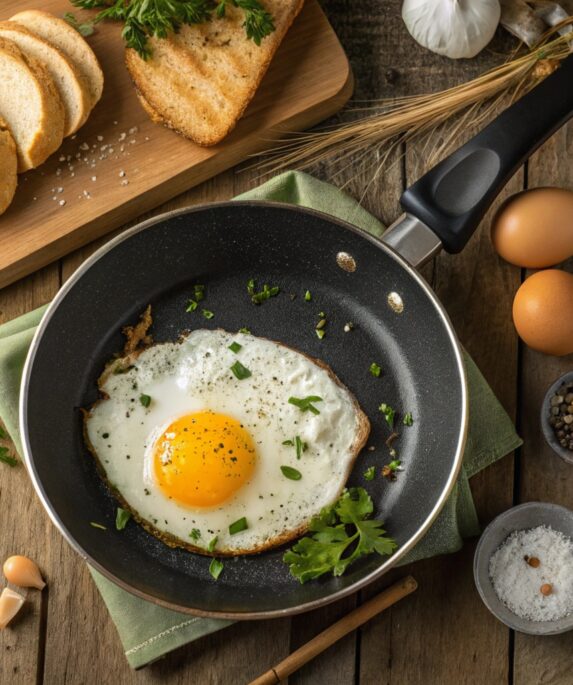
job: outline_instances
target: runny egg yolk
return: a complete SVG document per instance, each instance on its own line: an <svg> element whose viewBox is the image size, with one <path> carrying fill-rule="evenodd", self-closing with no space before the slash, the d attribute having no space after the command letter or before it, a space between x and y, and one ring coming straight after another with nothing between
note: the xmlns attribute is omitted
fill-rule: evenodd
<svg viewBox="0 0 573 685"><path fill-rule="evenodd" d="M256 450L251 436L237 420L229 416L208 411L181 416L168 425L153 445L152 460L155 480L164 495L184 505L195 507L212 507L220 504L228 499L249 480L256 462Z"/></svg>

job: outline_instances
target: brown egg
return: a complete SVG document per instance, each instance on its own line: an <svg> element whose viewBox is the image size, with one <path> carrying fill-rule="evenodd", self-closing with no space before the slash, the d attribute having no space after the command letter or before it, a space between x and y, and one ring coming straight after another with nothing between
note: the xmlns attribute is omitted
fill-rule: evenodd
<svg viewBox="0 0 573 685"><path fill-rule="evenodd" d="M492 242L499 255L507 261L518 266L529 268L545 268L564 261L573 255L573 191L559 188L538 188L514 195L501 207L492 224Z"/></svg>
<svg viewBox="0 0 573 685"><path fill-rule="evenodd" d="M527 278L516 293L513 304L513 318L518 334L529 347L547 354L560 356L573 353L573 275L560 270L543 270Z"/></svg>
<svg viewBox="0 0 573 685"><path fill-rule="evenodd" d="M42 590L46 584L43 580L39 569L36 563L27 557L19 555L9 557L4 563L3 568L4 574L7 580L12 583L21 587L33 587Z"/></svg>

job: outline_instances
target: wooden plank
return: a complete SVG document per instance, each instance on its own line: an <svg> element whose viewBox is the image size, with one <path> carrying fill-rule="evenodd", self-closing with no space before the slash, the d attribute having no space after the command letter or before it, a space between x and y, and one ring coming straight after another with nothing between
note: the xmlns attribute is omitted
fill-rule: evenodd
<svg viewBox="0 0 573 685"><path fill-rule="evenodd" d="M10 626L0 632L0 682L15 685L25 685L36 682L37 675L41 677L43 662L43 644L45 633L45 612L52 583L57 584L57 574L49 563L49 547L46 543L55 532L34 491L23 463L13 468L0 463L0 506L2 513L2 531L0 537L0 565L11 554L24 554L36 560L45 575L49 587L41 593L36 590L20 591L27 594L26 604ZM5 322L47 302L56 294L59 282L57 265L43 270L18 284L0 292L0 322ZM2 440L3 446L10 443ZM2 577L2 587L6 583Z"/></svg>
<svg viewBox="0 0 573 685"><path fill-rule="evenodd" d="M269 146L283 131L303 129L325 118L340 108L352 93L352 75L344 52L316 0L309 0L279 49L256 96L233 132L217 146L203 148L150 121L140 105L123 62L123 49L119 24L103 23L89 40L101 62L106 79L104 95L86 125L41 167L24 175L12 206L0 220L0 288L108 232L246 158L249 154ZM7 18L16 11L38 6L34 0L7 0L2 7L2 16ZM60 16L70 9L68 0L48 0L42 7ZM71 157L71 163L59 159Z"/></svg>
<svg viewBox="0 0 573 685"><path fill-rule="evenodd" d="M521 415L521 430L525 442L521 452L519 501L551 501L572 508L573 468L557 456L545 443L541 432L539 414L544 394L551 383L558 377L573 368L573 355L559 358L547 356L532 350L523 345L522 354L520 411ZM573 654L571 650L571 635L551 636L542 638L515 633L514 671L514 685L533 685L541 682L556 685L565 685L570 682L573 669ZM528 168L528 187L555 186L573 189L573 169L570 162L573 151L573 124L569 124L552 137L530 160ZM561 267L573 274L573 258Z"/></svg>

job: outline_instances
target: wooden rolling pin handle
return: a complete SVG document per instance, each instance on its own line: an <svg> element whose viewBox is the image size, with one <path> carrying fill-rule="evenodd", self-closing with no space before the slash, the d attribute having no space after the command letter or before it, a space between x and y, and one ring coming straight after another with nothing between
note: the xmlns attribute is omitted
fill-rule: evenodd
<svg viewBox="0 0 573 685"><path fill-rule="evenodd" d="M418 582L411 576L407 576L355 609L294 652L276 666L252 681L249 685L276 685L287 678L291 674L343 637L359 627L381 612L416 590Z"/></svg>

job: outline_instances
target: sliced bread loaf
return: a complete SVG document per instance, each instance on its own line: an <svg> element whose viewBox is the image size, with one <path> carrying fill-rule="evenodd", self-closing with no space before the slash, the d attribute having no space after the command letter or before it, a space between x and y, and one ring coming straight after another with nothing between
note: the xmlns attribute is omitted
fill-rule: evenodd
<svg viewBox="0 0 573 685"><path fill-rule="evenodd" d="M0 118L0 215L4 212L10 204L14 196L17 184L17 157L16 146L12 136L5 122Z"/></svg>
<svg viewBox="0 0 573 685"><path fill-rule="evenodd" d="M71 61L79 72L83 76L88 88L90 100L90 110L94 107L101 97L104 83L103 73L96 56L86 40L71 26L64 20L42 10L25 10L12 16L10 20L21 24L37 35L57 48Z"/></svg>
<svg viewBox="0 0 573 685"><path fill-rule="evenodd" d="M21 172L37 166L46 160L62 143L65 117L63 105L52 78L44 66L37 60L32 57L26 57L12 41L0 37L0 115L6 122L16 144L18 159L18 171Z"/></svg>
<svg viewBox="0 0 573 685"><path fill-rule="evenodd" d="M50 74L57 88L65 110L64 137L73 134L86 120L90 112L91 104L87 83L67 57L57 48L16 22L0 22L0 37L8 39L15 43L26 56L34 58L42 62Z"/></svg>
<svg viewBox="0 0 573 685"><path fill-rule="evenodd" d="M272 14L276 30L257 45L246 37L244 26L244 13L239 9L228 5L224 18L201 24L181 27L180 32L170 35L167 39L151 38L152 57L145 61L132 49L126 50L126 63L143 105L154 120L158 120L201 145L213 145L223 139L234 127L258 88L271 60L292 22L302 7L304 0L264 0L265 9Z"/></svg>

